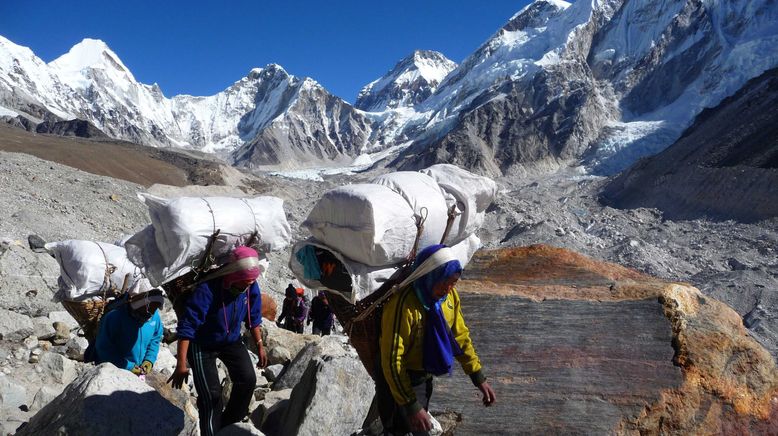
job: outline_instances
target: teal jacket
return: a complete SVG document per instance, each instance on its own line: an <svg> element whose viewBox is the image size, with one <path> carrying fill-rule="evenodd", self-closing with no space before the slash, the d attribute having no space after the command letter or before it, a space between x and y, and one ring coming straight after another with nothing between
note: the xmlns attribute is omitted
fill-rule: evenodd
<svg viewBox="0 0 778 436"><path fill-rule="evenodd" d="M140 366L144 360L149 360L152 364L156 361L161 339L163 335L163 325L158 311L147 321L142 324L130 314L129 306L125 305L111 311L104 315L100 322L100 327L96 342L96 363L110 362L120 368L130 370L135 366Z"/></svg>

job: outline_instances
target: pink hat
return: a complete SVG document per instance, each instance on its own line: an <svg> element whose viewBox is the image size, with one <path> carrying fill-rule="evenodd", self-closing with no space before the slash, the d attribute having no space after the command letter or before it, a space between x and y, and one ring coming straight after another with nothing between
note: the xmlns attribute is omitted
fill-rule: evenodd
<svg viewBox="0 0 778 436"><path fill-rule="evenodd" d="M232 253L232 262L237 262L245 259L254 258L257 262L245 262L248 267L228 274L224 276L224 287L230 287L233 283L245 281L254 281L260 276L260 268L258 263L259 259L258 253L252 248L244 246L239 246L234 249Z"/></svg>

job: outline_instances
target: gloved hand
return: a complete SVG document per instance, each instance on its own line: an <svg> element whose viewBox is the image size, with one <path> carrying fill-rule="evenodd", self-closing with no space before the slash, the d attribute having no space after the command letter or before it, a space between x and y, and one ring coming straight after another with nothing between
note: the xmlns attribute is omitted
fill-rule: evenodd
<svg viewBox="0 0 778 436"><path fill-rule="evenodd" d="M139 375L143 374L142 369L142 368L136 365L130 370L134 375Z"/></svg>
<svg viewBox="0 0 778 436"><path fill-rule="evenodd" d="M149 374L152 372L153 366L152 362L148 361L149 360L144 360L141 365L142 374Z"/></svg>

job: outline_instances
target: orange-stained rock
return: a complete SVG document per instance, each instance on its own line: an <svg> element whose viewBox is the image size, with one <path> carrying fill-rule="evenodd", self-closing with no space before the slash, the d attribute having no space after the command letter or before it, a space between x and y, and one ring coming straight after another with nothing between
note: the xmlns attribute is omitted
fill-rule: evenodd
<svg viewBox="0 0 778 436"><path fill-rule="evenodd" d="M261 293L262 303L262 317L271 321L275 321L277 314L277 304L267 293Z"/></svg>
<svg viewBox="0 0 778 436"><path fill-rule="evenodd" d="M469 434L778 434L778 370L769 353L748 336L737 313L719 301L709 298L688 284L666 282L617 265L601 262L561 248L538 246L478 252L457 287L462 299L463 311L485 372L497 393L498 403L489 408L480 407L478 393L458 368L452 377L438 377L430 410L451 410L463 415L456 433Z"/></svg>

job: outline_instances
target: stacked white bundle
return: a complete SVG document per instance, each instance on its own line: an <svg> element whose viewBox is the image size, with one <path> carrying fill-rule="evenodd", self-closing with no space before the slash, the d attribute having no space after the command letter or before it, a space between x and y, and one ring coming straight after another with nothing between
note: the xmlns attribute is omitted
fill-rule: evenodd
<svg viewBox="0 0 778 436"><path fill-rule="evenodd" d="M139 194L140 199L148 206L152 224L130 238L125 244L130 260L143 269L152 285L158 286L188 272L201 260L211 236L219 229L219 233L212 246L211 255L215 257L217 265L223 264L234 247L247 244L255 234L252 247L262 253L285 248L291 241L291 233L283 207L283 200L276 197L265 196L253 198L209 197L183 197L170 200L146 194Z"/></svg>
<svg viewBox="0 0 778 436"><path fill-rule="evenodd" d="M112 288L118 290L124 286L125 278L128 277L127 288L133 287L143 279L141 272L127 257L127 253L123 247L100 242L77 240L68 240L46 244L45 248L54 255L60 266L59 290L55 295L55 301L81 301L93 298L102 298L103 292Z"/></svg>
<svg viewBox="0 0 778 436"><path fill-rule="evenodd" d="M438 164L419 171L434 179L437 183L455 202L458 214L451 231L451 238L462 240L482 227L485 216L486 210L493 201L497 193L497 185L492 179L474 174L451 164Z"/></svg>
<svg viewBox="0 0 778 436"><path fill-rule="evenodd" d="M330 252L344 265L352 280L352 293L343 296L352 302L371 294L408 258L417 236L417 223L423 218L423 225L419 240L419 249L439 243L444 235L450 209L456 214L444 243L461 253L461 261L464 266L481 244L475 233L482 225L486 209L493 200L497 191L496 184L492 179L476 175L452 165L436 165L420 172L396 172L377 177L371 183L342 186L325 193L316 204L303 224L312 234L314 238L298 243L292 250L290 266L302 283L314 289L326 288L318 281L305 278L303 265L296 258L297 253L308 245L323 248Z"/></svg>

